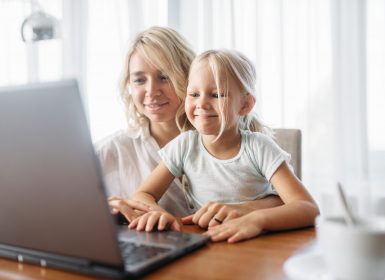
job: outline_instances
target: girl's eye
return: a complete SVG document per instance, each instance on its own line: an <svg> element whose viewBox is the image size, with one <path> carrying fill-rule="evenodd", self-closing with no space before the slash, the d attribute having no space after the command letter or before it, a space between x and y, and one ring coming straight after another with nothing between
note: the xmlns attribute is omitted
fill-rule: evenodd
<svg viewBox="0 0 385 280"><path fill-rule="evenodd" d="M199 97L199 94L197 93L189 93L189 96L194 97Z"/></svg>
<svg viewBox="0 0 385 280"><path fill-rule="evenodd" d="M212 97L217 98L220 96L222 98L226 96L222 93L218 94L219 93L212 93Z"/></svg>

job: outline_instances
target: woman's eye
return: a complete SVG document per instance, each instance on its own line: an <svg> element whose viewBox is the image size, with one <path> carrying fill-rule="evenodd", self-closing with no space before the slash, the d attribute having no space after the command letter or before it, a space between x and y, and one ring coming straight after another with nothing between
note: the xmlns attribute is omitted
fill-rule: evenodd
<svg viewBox="0 0 385 280"><path fill-rule="evenodd" d="M189 96L194 97L199 97L199 94L197 93L189 93Z"/></svg>
<svg viewBox="0 0 385 280"><path fill-rule="evenodd" d="M136 80L135 78L133 82L137 84L143 84L145 81L145 79L141 78L137 78Z"/></svg>
<svg viewBox="0 0 385 280"><path fill-rule="evenodd" d="M160 78L160 80L164 81L169 80L168 76L165 75L161 75Z"/></svg>

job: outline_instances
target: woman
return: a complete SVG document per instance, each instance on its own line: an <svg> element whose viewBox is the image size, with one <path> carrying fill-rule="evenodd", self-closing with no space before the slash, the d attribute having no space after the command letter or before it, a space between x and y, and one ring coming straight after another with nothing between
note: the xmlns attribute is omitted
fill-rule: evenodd
<svg viewBox="0 0 385 280"><path fill-rule="evenodd" d="M120 131L106 138L97 145L97 151L102 167L111 206L115 212L121 212L130 222L139 215L141 211L149 211L148 206L126 199L132 196L136 189L159 163L161 159L157 151L182 132L192 127L186 117L182 100L186 93L188 73L194 54L185 40L175 31L169 28L161 27L152 27L137 35L133 41L128 51L121 86L121 97L125 105L128 126L126 130ZM206 228L209 222L208 218L220 212L222 216L230 218L238 217L253 210L281 205L282 201L278 197L270 196L262 200L257 200L238 205L224 205L217 203L208 203L200 209L194 219L194 223ZM158 203L161 207L177 216L184 216L193 212L186 201L180 178L176 178ZM193 223L191 215L182 220L186 223Z"/></svg>

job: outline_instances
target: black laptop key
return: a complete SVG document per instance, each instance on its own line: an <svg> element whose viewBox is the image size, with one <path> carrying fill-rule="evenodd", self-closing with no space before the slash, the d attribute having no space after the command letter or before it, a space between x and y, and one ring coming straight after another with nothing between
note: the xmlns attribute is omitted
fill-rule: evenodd
<svg viewBox="0 0 385 280"><path fill-rule="evenodd" d="M163 254L168 252L172 249L157 246L153 246L144 244L138 244L126 242L120 242L120 246L122 253L126 265L130 265L139 263L155 257L161 254Z"/></svg>

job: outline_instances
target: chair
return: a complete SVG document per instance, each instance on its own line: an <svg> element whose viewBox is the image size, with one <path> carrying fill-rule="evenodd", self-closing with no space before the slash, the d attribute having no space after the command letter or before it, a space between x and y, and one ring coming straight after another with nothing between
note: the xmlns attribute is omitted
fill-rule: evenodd
<svg viewBox="0 0 385 280"><path fill-rule="evenodd" d="M294 168L294 172L299 179L301 179L302 172L301 167L301 155L302 157L301 148L302 141L301 130L297 129L286 129L280 128L278 129L273 129L276 142L282 149L291 154L291 164Z"/></svg>

